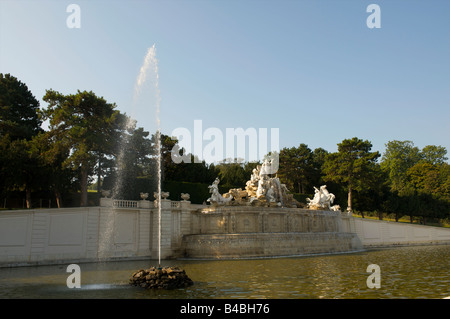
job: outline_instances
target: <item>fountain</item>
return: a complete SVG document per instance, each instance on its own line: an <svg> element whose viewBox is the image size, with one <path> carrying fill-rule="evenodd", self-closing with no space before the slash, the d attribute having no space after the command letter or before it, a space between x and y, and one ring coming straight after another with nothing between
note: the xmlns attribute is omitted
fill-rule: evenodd
<svg viewBox="0 0 450 319"><path fill-rule="evenodd" d="M135 98L139 95L149 69L151 66L155 79L154 85L156 101L156 122L157 126L156 135L157 161L157 192L154 192L155 202L158 212L158 268L152 267L146 270L142 269L132 274L130 280L130 284L146 288L155 288L170 289L189 286L194 283L185 273L185 271L175 267L161 267L161 199L166 199L170 194L166 192L162 192L161 187L161 150L160 105L161 97L160 99L159 81L158 62L156 58L156 47L154 43L148 50L138 76L135 88ZM147 198L148 194L144 197Z"/></svg>
<svg viewBox="0 0 450 319"><path fill-rule="evenodd" d="M135 98L139 95L150 69L154 75L154 87L156 98L156 106L157 190L154 194L157 219L153 225L157 225L157 243L158 265L145 269L140 269L132 274L129 281L131 285L147 288L169 289L190 286L192 282L183 270L176 267L161 267L161 258L167 259L179 257L217 259L290 256L314 254L350 252L362 249L356 234L342 232L341 213L337 205L331 206L334 200L334 195L328 192L325 185L317 189L313 199L309 199L306 205L295 200L286 187L275 174L274 167L278 167L277 157L271 157L255 168L246 184L244 189L238 188L230 189L226 194L220 194L218 186L220 182L218 178L209 186L210 196L206 201L211 204L198 209L192 208L189 201L190 195L186 193L181 194L183 201L176 203L170 203L168 192L161 192L161 160L160 101L158 66L155 44L148 50L138 76L135 89ZM150 208L147 201L149 193L141 193L142 202L140 208ZM162 256L161 230L163 213L164 215L164 244ZM114 225L107 224L109 229L103 233L110 237ZM113 199L120 185L120 173L117 184L112 193ZM126 125L135 125L135 121L130 123Z"/></svg>
<svg viewBox="0 0 450 319"><path fill-rule="evenodd" d="M360 247L354 234L341 232L341 213L337 206L331 206L335 196L328 192L325 185L317 189L313 199L309 199L305 209L303 203L298 202L274 173L273 167L278 165L276 157L266 160L255 168L244 190L240 188L231 189L225 194L220 194L218 185L220 181L217 177L209 188L211 195L207 200L210 205L188 214L188 219L184 219L185 226L190 224L190 232L182 235L182 253L185 257L202 258L231 258L270 257L354 251ZM151 68L155 79L154 86L156 98L156 106L157 190L154 194L158 217L158 266L138 270L132 274L129 281L131 285L147 288L169 289L189 286L193 283L183 270L176 267L161 267L161 223L162 207L170 193L161 191L161 166L160 99L158 67L155 44L148 50L136 82L135 97L139 94ZM183 202L187 202L190 194L182 194ZM141 198L145 201L149 193L141 193Z"/></svg>
<svg viewBox="0 0 450 319"><path fill-rule="evenodd" d="M254 169L245 189L230 189L228 193L220 194L218 186L220 181L218 177L209 188L211 195L208 199L210 206L193 212L191 234L183 236L183 248L185 257L205 259L217 259L294 256L329 253L340 253L358 251L362 249L361 243L355 234L342 232L342 213L337 205L331 206L334 200L334 194L328 192L325 185L315 189L316 193L313 199L309 199L306 205L295 200L278 178L271 176L270 162L266 160L263 164Z"/></svg>
<svg viewBox="0 0 450 319"><path fill-rule="evenodd" d="M115 226L114 223L116 211L115 207L113 206L110 212L101 213L102 224L103 226L99 240L99 260L104 261L113 256L111 254L111 247L114 241L114 230ZM126 151L125 151L129 142L129 136L125 134L125 138L121 142L119 149L120 149L117 160L118 164L117 174L114 186L112 190L102 190L102 196L106 198L110 197L113 199L119 198L123 190L123 184L125 173L123 169ZM125 124L125 130L130 131L134 129L136 125L136 121L129 117Z"/></svg>
<svg viewBox="0 0 450 319"><path fill-rule="evenodd" d="M219 192L218 185L220 181L217 177L211 186L208 187L212 196L206 200L213 206L216 207L222 205L233 205L279 207L283 207L296 208L304 205L294 199L292 194L289 194L286 185L281 183L278 177L270 177L272 170L273 160L270 161L266 159L262 165L258 165L253 171L249 181L247 181L245 191L240 188L236 189L230 189L228 193L221 195Z"/></svg>

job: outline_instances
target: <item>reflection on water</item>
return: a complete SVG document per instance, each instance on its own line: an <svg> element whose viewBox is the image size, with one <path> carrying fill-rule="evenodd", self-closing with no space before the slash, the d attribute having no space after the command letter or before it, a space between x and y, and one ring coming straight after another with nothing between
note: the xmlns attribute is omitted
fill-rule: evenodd
<svg viewBox="0 0 450 319"><path fill-rule="evenodd" d="M133 271L157 264L153 261L131 261L79 264L81 268L81 288L68 289L65 282L70 274L66 272L66 265L8 268L0 268L0 298L197 298L289 298L442 298L450 295L450 245L435 245L384 249L348 254L287 258L214 261L183 260L173 261L162 261L163 266L179 266L185 270L190 278L194 281L194 285L187 288L169 291L159 290L147 290L128 285L128 280ZM369 275L366 271L368 264L379 264L381 271L381 289L369 289L365 283Z"/></svg>

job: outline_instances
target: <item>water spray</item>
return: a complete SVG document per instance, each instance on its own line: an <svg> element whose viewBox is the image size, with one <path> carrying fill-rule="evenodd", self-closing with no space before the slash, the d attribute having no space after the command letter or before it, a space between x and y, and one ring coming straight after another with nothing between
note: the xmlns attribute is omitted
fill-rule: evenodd
<svg viewBox="0 0 450 319"><path fill-rule="evenodd" d="M141 66L139 74L137 78L134 93L134 99L136 100L140 93L142 87L146 80L146 78L150 68L153 67L152 71L155 79L154 83L156 102L156 119L157 129L156 136L157 158L157 175L158 179L157 184L157 191L158 221L158 264L160 269L161 257L161 145L160 122L160 103L161 99L160 97L159 82L158 61L156 58L156 46L154 43L153 46L148 49L142 66Z"/></svg>

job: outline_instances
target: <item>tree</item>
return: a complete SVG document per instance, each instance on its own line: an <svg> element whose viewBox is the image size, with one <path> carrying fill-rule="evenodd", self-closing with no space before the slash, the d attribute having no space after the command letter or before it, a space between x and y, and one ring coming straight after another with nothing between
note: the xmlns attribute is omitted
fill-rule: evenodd
<svg viewBox="0 0 450 319"><path fill-rule="evenodd" d="M219 174L219 170L217 166L213 164L207 164L204 160L200 162L198 158L191 154L187 154L185 148L179 148L178 142L176 138L170 137L164 134L161 134L161 145L162 167L162 176L165 181L180 181L195 183L204 183L211 184ZM172 150L175 151L176 156L182 156L190 159L190 161L177 161L172 159ZM156 134L152 139L152 146L154 150L152 154L156 154Z"/></svg>
<svg viewBox="0 0 450 319"><path fill-rule="evenodd" d="M0 73L0 179L3 192L15 190L25 191L27 207L31 209L31 193L33 188L38 187L42 184L43 180L38 176L40 172L39 168L38 155L32 139L41 132L41 121L38 114L39 107L39 103L25 84L9 74L4 75Z"/></svg>
<svg viewBox="0 0 450 319"><path fill-rule="evenodd" d="M246 172L244 168L244 163L234 162L228 163L225 161L215 167L219 170L218 175L220 181L221 186L230 188L231 187L238 187L245 188L246 182L250 179L250 175L246 176Z"/></svg>
<svg viewBox="0 0 450 319"><path fill-rule="evenodd" d="M17 140L24 139L29 140L41 131L41 121L38 115L39 103L25 84L13 76L9 74L4 75L0 73L0 136L10 135L11 140Z"/></svg>
<svg viewBox="0 0 450 319"><path fill-rule="evenodd" d="M354 207L361 211L365 210L368 211L373 211L378 213L378 217L381 221L383 218L383 209L382 211L383 203L389 198L388 195L390 193L389 188L387 181L386 173L382 171L379 164L375 163L371 168L370 176L364 181L365 185L362 189L356 191L353 197L355 200Z"/></svg>
<svg viewBox="0 0 450 319"><path fill-rule="evenodd" d="M449 159L445 156L447 153L447 151L445 147L432 145L427 145L422 149L421 153L422 157L422 161L432 164L442 164Z"/></svg>
<svg viewBox="0 0 450 319"><path fill-rule="evenodd" d="M439 168L439 177L440 181L439 196L444 200L450 203L450 165L446 163L443 163Z"/></svg>
<svg viewBox="0 0 450 319"><path fill-rule="evenodd" d="M311 181L314 171L314 161L313 152L309 149L307 145L302 143L298 147L284 148L280 151L279 158L279 162L280 164L278 173L281 180L287 184L288 188L293 190L297 188L299 193L305 193L308 186L312 188Z"/></svg>
<svg viewBox="0 0 450 319"><path fill-rule="evenodd" d="M313 185L318 185L322 184L324 176L322 169L323 164L324 165L326 157L327 156L329 152L322 148L316 148L313 152L313 162L312 167L313 165L312 177L311 181Z"/></svg>
<svg viewBox="0 0 450 319"><path fill-rule="evenodd" d="M172 160L171 152L173 148L176 144L177 140L169 136L164 134L160 134L161 144L161 169L162 179L165 180L166 176L170 176L174 174L174 170L176 170L176 164ZM157 154L157 132L151 137L152 144L153 154L155 157ZM156 156L155 160L157 160Z"/></svg>
<svg viewBox="0 0 450 319"><path fill-rule="evenodd" d="M61 148L69 151L69 155L63 163L64 167L70 167L74 170L80 169L80 181L81 195L80 206L87 206L87 190L89 177L92 173L100 154L112 153L113 148L120 136L120 133L123 128L123 119L119 111L115 110L115 104L108 103L104 98L98 97L91 91L79 91L75 94L64 95L56 91L51 90L47 90L43 100L49 103L48 108L42 112L43 118L49 120L49 126L51 134L55 141L55 147Z"/></svg>
<svg viewBox="0 0 450 319"><path fill-rule="evenodd" d="M33 139L33 145L34 145L39 163L39 168L42 174L46 176L48 188L52 191L56 199L57 207L59 208L63 207L63 193L75 190L76 171L75 171L64 165L64 162L69 156L70 149L61 146L63 144L58 143L52 133L53 132L42 132Z"/></svg>
<svg viewBox="0 0 450 319"><path fill-rule="evenodd" d="M348 210L352 211L352 193L354 190L361 191L370 185L370 181L374 179L374 172L376 172L376 161L380 156L379 152L370 152L372 145L368 140L364 141L355 137L351 139L346 139L338 144L338 152L328 154L325 161L323 168L325 175L325 181L331 181L343 184L345 185L348 192Z"/></svg>
<svg viewBox="0 0 450 319"><path fill-rule="evenodd" d="M134 121L133 124L128 124L126 129L123 133L121 142L117 144L115 154L111 164L105 166L110 166L107 174L104 180L105 182L104 186L109 189L113 190L113 196L116 198L122 198L126 199L135 198L139 193L145 190L139 189L137 178L149 178L156 175L156 166L153 159L149 156L153 153L151 141L148 137L150 133L141 128L136 128Z"/></svg>
<svg viewBox="0 0 450 319"><path fill-rule="evenodd" d="M422 217L423 222L425 223L427 217L444 218L448 216L448 205L449 201L448 192L448 181L450 181L450 176L448 168L448 164L444 163L438 164L433 164L423 161L408 169L407 174L409 186L417 199L419 204L416 208L415 215Z"/></svg>
<svg viewBox="0 0 450 319"><path fill-rule="evenodd" d="M395 140L387 142L385 152L382 157L380 165L383 170L388 174L391 188L391 191L398 191L400 196L406 191L407 181L406 171L420 161L422 157L419 148L415 147L413 141L399 141Z"/></svg>
<svg viewBox="0 0 450 319"><path fill-rule="evenodd" d="M391 202L399 201L398 210L405 214L410 215L411 223L414 216L422 217L423 221L428 217L442 216L446 214L448 187L450 184L450 178L447 183L446 167L448 166L445 156L447 152L445 148L441 146L429 145L424 147L421 151L410 141L391 141L386 144L386 149L381 162L382 169L387 173L390 186L390 190L393 194L389 197Z"/></svg>
<svg viewBox="0 0 450 319"><path fill-rule="evenodd" d="M427 162L420 162L415 165L407 170L407 177L408 181L415 189L425 193L432 194L436 194L439 190L439 167L438 167Z"/></svg>
<svg viewBox="0 0 450 319"><path fill-rule="evenodd" d="M32 191L46 185L46 176L39 165L38 152L33 144L32 140L21 139L11 140L6 135L0 144L0 152L2 153L1 170L2 180L4 181L7 191L24 191L25 193L27 208L32 208L31 197Z"/></svg>

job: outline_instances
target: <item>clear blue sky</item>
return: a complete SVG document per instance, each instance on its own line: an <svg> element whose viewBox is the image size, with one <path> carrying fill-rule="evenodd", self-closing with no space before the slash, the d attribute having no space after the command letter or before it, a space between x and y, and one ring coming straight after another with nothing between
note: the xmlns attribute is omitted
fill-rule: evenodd
<svg viewBox="0 0 450 319"><path fill-rule="evenodd" d="M280 147L290 147L305 143L312 149L320 147L332 152L337 150L337 143L354 136L372 141L374 150L384 152L384 144L391 140L412 140L416 146L441 145L450 150L450 1L378 0L365 1L311 0L297 1L245 0L127 1L123 0L107 1L14 1L0 0L0 72L12 74L25 83L39 100L51 88L67 94L82 90L91 90L108 101L115 102L120 110L136 117L139 125L154 132L154 95L149 88L140 100L145 102L133 102L133 88L147 49L156 43L160 79L162 132L169 135L175 127L183 127L193 130L194 119L203 120L203 128L216 127L224 131L226 127L280 128ZM68 29L66 7L73 2L81 7L81 29ZM368 29L366 7L373 2L381 7L381 29Z"/></svg>

